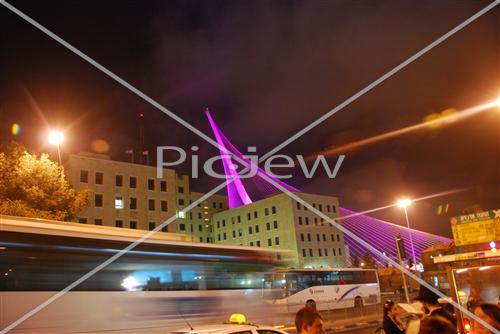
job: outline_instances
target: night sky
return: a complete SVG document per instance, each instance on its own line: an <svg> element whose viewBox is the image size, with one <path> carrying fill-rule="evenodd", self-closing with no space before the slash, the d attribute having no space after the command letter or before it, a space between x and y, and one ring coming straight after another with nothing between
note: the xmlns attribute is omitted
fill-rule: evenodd
<svg viewBox="0 0 500 334"><path fill-rule="evenodd" d="M203 110L208 107L219 126L243 153L251 145L262 155L490 3L486 1L215 1L12 1L13 5L208 135L213 137ZM36 152L49 152L55 158L54 149L45 144L48 126L65 129L67 141L62 146L64 159L69 154L92 150L91 142L100 138L110 144L109 155L116 160L127 160L125 150L139 147L138 113L145 114L145 148L154 151L157 145L177 145L188 151L192 145L200 146L201 161L217 153L216 149L5 8L0 5L0 143L17 140ZM298 168L288 183L307 192L338 196L342 206L355 210L365 210L392 203L401 196L417 197L469 186L468 191L415 204L409 210L414 228L450 236L449 217L477 205L485 210L500 208L500 110L491 109L460 122L407 134L349 151L336 179L329 179L322 173L310 181L301 177ZM422 122L426 116L451 108L459 110L495 100L500 94L500 7L497 7L421 58L281 151L286 154L307 156L319 151ZM401 209L393 208L372 215L400 224L405 221ZM191 188L197 191L208 191L220 181L203 177L192 181ZM12 123L20 123L22 131L17 136L10 133ZM449 204L449 214L437 214L438 204ZM179 170L188 174L191 165L186 162ZM338 156L331 156L329 161L333 166Z"/></svg>

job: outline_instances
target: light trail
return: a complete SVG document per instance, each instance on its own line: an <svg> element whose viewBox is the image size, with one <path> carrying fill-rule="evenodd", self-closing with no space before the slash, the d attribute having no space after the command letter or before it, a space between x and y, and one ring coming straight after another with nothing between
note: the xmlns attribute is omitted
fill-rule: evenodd
<svg viewBox="0 0 500 334"><path fill-rule="evenodd" d="M334 155L361 147L370 144L408 133L423 129L425 128L438 127L461 121L482 112L496 107L500 107L500 99L499 99L480 105L465 109L455 113L440 117L436 119L421 123L384 133L341 146L329 149L310 155L305 158L306 161L314 160L319 155L329 156Z"/></svg>

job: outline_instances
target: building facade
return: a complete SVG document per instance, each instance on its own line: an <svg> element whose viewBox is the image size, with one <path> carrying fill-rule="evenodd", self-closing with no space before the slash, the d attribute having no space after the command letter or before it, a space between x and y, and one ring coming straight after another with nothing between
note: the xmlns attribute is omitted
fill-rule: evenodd
<svg viewBox="0 0 500 334"><path fill-rule="evenodd" d="M343 233L285 194L278 194L237 208L220 212L214 214L212 220L214 242L248 246L269 247L291 251L290 265L297 268L306 267L318 268L323 267L343 267L346 263L346 258ZM334 197L301 193L296 194L332 219L338 217L338 199Z"/></svg>
<svg viewBox="0 0 500 334"><path fill-rule="evenodd" d="M152 230L169 218L176 214L180 203L187 203L189 199L177 194L188 193L189 189L183 189L188 186L187 177L177 176L174 170L163 169L163 178L158 180L155 167L110 160L108 156L91 153L81 153L69 156L69 182L76 190L89 189L89 206L79 214L76 221L82 223L136 229ZM178 222L174 221L162 230L165 232L170 231L174 232L178 230Z"/></svg>

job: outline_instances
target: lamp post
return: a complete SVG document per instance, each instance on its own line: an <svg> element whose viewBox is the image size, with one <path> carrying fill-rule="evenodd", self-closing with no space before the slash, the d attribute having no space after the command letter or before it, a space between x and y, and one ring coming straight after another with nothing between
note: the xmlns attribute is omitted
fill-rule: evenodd
<svg viewBox="0 0 500 334"><path fill-rule="evenodd" d="M409 219L408 212L407 208L412 204L411 200L407 198L403 199L401 199L396 202L398 203L396 203L399 207L404 209L405 216L408 232L409 237L412 256L413 264L416 269L416 260L414 246L412 236Z"/></svg>
<svg viewBox="0 0 500 334"><path fill-rule="evenodd" d="M64 138L64 134L60 131L50 131L48 137L48 142L53 145L56 145L58 154L59 163L62 167L62 162L60 150L60 144L63 142Z"/></svg>

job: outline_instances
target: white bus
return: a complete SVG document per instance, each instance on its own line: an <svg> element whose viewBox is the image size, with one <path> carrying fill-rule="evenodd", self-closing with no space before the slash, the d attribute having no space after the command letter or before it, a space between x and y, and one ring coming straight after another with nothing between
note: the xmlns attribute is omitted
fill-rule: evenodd
<svg viewBox="0 0 500 334"><path fill-rule="evenodd" d="M273 323L272 313L262 300L262 287L265 272L282 267L281 251L269 249L181 241L181 236L161 232L154 235L16 327L11 333L22 333L125 332L157 332L166 333L173 329L186 326L185 319L193 326L203 322L223 322L232 313L245 313L252 322ZM146 233L143 231L5 216L0 215L0 331L63 289Z"/></svg>
<svg viewBox="0 0 500 334"><path fill-rule="evenodd" d="M352 268L322 268L318 269L292 269L276 271L266 277L265 288L267 299L278 305L285 307L288 313L295 312L306 304L315 304L318 311L348 308L360 308L366 305L373 305L381 302L379 282L376 270Z"/></svg>

